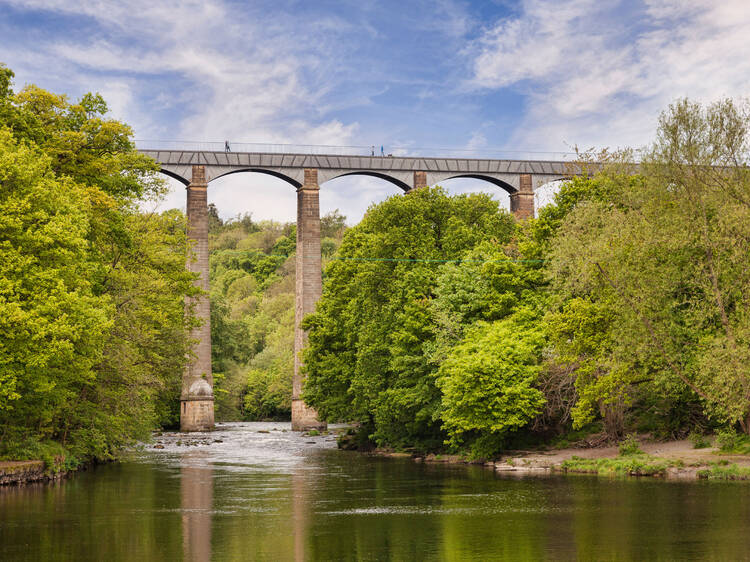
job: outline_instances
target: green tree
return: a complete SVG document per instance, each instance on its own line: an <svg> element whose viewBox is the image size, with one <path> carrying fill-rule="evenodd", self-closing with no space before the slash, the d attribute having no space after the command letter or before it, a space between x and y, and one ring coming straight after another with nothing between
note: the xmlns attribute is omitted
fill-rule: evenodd
<svg viewBox="0 0 750 562"><path fill-rule="evenodd" d="M679 397L687 390L703 402L706 412L716 420L739 424L750 432L750 382L746 368L750 342L746 295L750 294L750 279L746 266L750 236L750 174L747 170L749 112L747 106L727 100L705 107L683 100L672 105L661 117L656 141L641 163L640 174L633 177L627 164L609 166L600 174L611 187L607 200L589 201L574 208L554 241L551 269L561 299L576 298L587 306L563 307L558 325L566 327L574 339L567 347L585 367L586 390L576 414L580 424L591 415L593 399L604 403L631 402L638 389L646 385L650 391ZM604 306L607 334L599 342L593 341L591 329Z"/></svg>
<svg viewBox="0 0 750 562"><path fill-rule="evenodd" d="M268 221L254 223L238 220L225 223L210 234L211 253L212 361L215 377L215 394L218 419L228 420L289 419L291 411L291 386L294 364L294 327L296 230L293 224L284 224Z"/></svg>
<svg viewBox="0 0 750 562"><path fill-rule="evenodd" d="M214 203L210 203L208 206L208 220L209 224L208 228L210 233L214 233L220 230L224 223L223 222L218 213L218 209Z"/></svg>
<svg viewBox="0 0 750 562"><path fill-rule="evenodd" d="M0 193L3 263L14 264L0 273L4 307L8 308L2 344L15 348L4 355L9 390L0 419L0 455L19 458L44 455L44 447L52 447L73 464L78 460L112 458L121 447L142 436L159 421L173 419L177 385L186 360L192 315L184 313L184 296L194 294L193 276L185 271L187 247L182 214L149 215L138 212L139 199L159 196L164 190L154 162L136 152L129 127L106 117L107 108L101 96L88 94L75 103L31 85L15 95L11 87L12 72L0 66L0 124L4 177ZM28 353L19 355L22 341Z"/></svg>
<svg viewBox="0 0 750 562"><path fill-rule="evenodd" d="M346 227L346 217L340 213L339 209L334 209L336 210L327 213L321 217L320 222L321 238L337 238Z"/></svg>
<svg viewBox="0 0 750 562"><path fill-rule="evenodd" d="M51 159L16 141L7 129L0 129L0 260L4 264L0 273L0 413L7 433L3 440L18 438L14 433L39 430L48 438L53 430L66 422L61 420L61 409L78 400L80 392L95 375L94 367L102 359L101 349L111 322L112 307L107 298L96 294L89 279L96 268L87 251L90 224L88 214L90 204L86 190L68 179L57 179L51 169Z"/></svg>
<svg viewBox="0 0 750 562"><path fill-rule="evenodd" d="M481 322L470 329L463 342L451 350L440 368L437 384L442 392L442 407L441 416L451 444L456 448L468 442L475 457L491 457L499 451L507 434L526 425L541 412L545 399L541 391L534 387L541 369L542 353L546 340L539 312L524 306L510 317L491 323Z"/></svg>
<svg viewBox="0 0 750 562"><path fill-rule="evenodd" d="M515 229L514 220L487 195L448 196L441 188L419 189L403 197L393 197L369 209L361 223L346 232L338 257L326 267L324 292L316 312L305 321L311 333L304 357L308 375L304 398L329 420L345 419L362 422L377 442L394 446L440 447L444 438L439 416L441 397L436 385L437 367L431 360L438 328L432 303L441 269L447 260L460 259L481 242L493 240L507 243Z"/></svg>

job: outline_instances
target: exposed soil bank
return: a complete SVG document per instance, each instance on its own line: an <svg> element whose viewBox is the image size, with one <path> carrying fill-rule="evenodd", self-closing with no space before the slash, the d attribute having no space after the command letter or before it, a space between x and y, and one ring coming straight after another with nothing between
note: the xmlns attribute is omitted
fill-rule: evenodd
<svg viewBox="0 0 750 562"><path fill-rule="evenodd" d="M91 462L85 463L68 470L61 470L53 471L45 468L45 463L40 460L24 460L22 461L0 461L0 487L7 485L17 485L34 482L50 482L64 479L80 471L86 470L98 463Z"/></svg>
<svg viewBox="0 0 750 562"><path fill-rule="evenodd" d="M586 461L593 461L600 459L624 460L629 457L619 457L619 447L615 446L588 448L573 448L527 451L513 451L493 461L478 463L457 455L433 455L420 456L404 453L397 453L385 450L376 450L372 454L388 457L411 457L415 462L481 464L502 473L523 475L573 472L591 474L597 472L589 467L578 469L570 465L586 465ZM664 442L640 442L640 448L644 454L641 458L647 458L652 464L664 466L663 470L659 470L652 473L636 469L625 473L634 476L648 476L675 479L721 478L726 479L750 479L745 476L728 477L714 476L717 466L736 466L740 472L750 471L750 456L742 455L720 454L718 449L714 447L694 449L692 441L686 440Z"/></svg>
<svg viewBox="0 0 750 562"><path fill-rule="evenodd" d="M43 461L33 460L28 461L0 461L0 485L18 484L51 478L54 476L45 474L45 467Z"/></svg>

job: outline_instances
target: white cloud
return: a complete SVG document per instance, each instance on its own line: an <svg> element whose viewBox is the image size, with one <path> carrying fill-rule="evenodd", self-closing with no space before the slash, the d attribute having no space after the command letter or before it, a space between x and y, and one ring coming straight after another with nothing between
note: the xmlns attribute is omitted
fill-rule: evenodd
<svg viewBox="0 0 750 562"><path fill-rule="evenodd" d="M465 150L470 151L479 151L487 146L487 139L482 133L478 131L474 131L471 137L465 146Z"/></svg>
<svg viewBox="0 0 750 562"><path fill-rule="evenodd" d="M102 0L74 4L65 0L10 0L15 7L90 18L99 26L99 34L67 37L36 45L33 54L26 48L4 53L4 59L22 75L44 85L52 70L60 74L54 85L63 84L64 91L73 89L67 81L77 83L82 91L99 90L108 102L113 116L134 126L136 138L199 141L219 141L338 145L351 143L359 124L326 116L326 95L333 86L331 68L336 65L336 34L351 26L338 17L324 16L304 23L294 19L254 17L219 0L199 1L134 1ZM209 198L225 217L249 211L258 219L295 220L295 191L289 184L261 174L237 174L210 183ZM353 190L340 182L325 190L324 202L333 193L332 204L358 221L368 204L361 193L378 195L370 190ZM172 181L170 192L158 208L184 208L184 186ZM167 124L151 113L157 110L174 110L175 121ZM155 102L150 108L140 96L147 90Z"/></svg>
<svg viewBox="0 0 750 562"><path fill-rule="evenodd" d="M572 34L576 31L583 31L582 16L593 11L598 3L593 0L577 0L564 4L542 0L530 0L524 3L523 17L502 20L483 34L474 47L476 51L473 82L479 86L497 88L509 85L523 80L544 78L565 62L568 49L576 49L584 46L587 38Z"/></svg>
<svg viewBox="0 0 750 562"><path fill-rule="evenodd" d="M557 150L565 145L594 146L640 146L649 142L655 129L658 113L676 98L685 96L706 101L726 96L744 96L750 89L750 11L745 0L693 0L649 0L640 13L627 12L628 3L613 4L582 0L562 4L551 0L526 0L519 17L501 21L486 31L473 46L474 70L471 85L478 88L518 87L529 96L528 110L512 138L512 145Z"/></svg>
<svg viewBox="0 0 750 562"><path fill-rule="evenodd" d="M349 142L358 125L325 118L318 110L327 86L326 68L333 63L324 56L331 54L327 40L315 41L317 34L334 35L345 23L329 17L301 26L290 27L289 21L258 18L220 1L134 1L100 0L95 2L73 3L62 0L10 0L10 4L25 9L34 9L93 18L103 31L92 38L76 36L36 46L37 59L27 74L44 75L47 69L65 67L88 88L114 93L113 115L126 121L133 122L134 104L118 103L126 81L132 93L161 83L164 91L156 96L162 105L169 94L187 107L178 122L171 124L171 136L187 140L221 140L342 144ZM135 131L137 136L165 129L152 122ZM306 48L308 44L315 44L315 49Z"/></svg>

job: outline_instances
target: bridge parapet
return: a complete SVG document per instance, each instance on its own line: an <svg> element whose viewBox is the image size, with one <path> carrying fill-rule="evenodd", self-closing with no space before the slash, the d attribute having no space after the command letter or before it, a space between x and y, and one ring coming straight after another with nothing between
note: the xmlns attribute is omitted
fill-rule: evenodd
<svg viewBox="0 0 750 562"><path fill-rule="evenodd" d="M391 156L353 156L303 154L166 150L141 150L159 163L165 173L188 186L193 165L205 166L207 183L229 174L245 171L252 171L270 174L285 180L297 189L304 183L304 169L318 169L320 185L338 177L350 175L367 175L382 178L407 191L415 186L415 173L423 173L427 185L433 185L445 180L460 177L481 179L497 185L510 193L520 190L520 174L529 174L532 179L532 190L540 185L580 173L574 163L563 161L527 160L502 160L459 158L399 157Z"/></svg>

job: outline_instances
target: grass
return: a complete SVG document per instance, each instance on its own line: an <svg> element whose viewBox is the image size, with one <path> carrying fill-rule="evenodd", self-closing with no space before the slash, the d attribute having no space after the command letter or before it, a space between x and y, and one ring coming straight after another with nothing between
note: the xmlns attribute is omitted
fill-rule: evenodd
<svg viewBox="0 0 750 562"><path fill-rule="evenodd" d="M682 461L669 460L641 453L610 458L586 459L575 456L562 463L562 469L567 472L625 476L629 475L640 476L655 476L664 475L669 467L683 465Z"/></svg>
<svg viewBox="0 0 750 562"><path fill-rule="evenodd" d="M34 439L19 439L12 448L6 448L0 452L0 461L36 460L40 460L44 462L45 470L50 473L58 473L77 469L84 463L67 448L58 442L50 440L41 441Z"/></svg>
<svg viewBox="0 0 750 562"><path fill-rule="evenodd" d="M712 462L709 467L698 471L699 478L714 480L750 480L750 467L741 467L735 463L731 463L725 461Z"/></svg>

